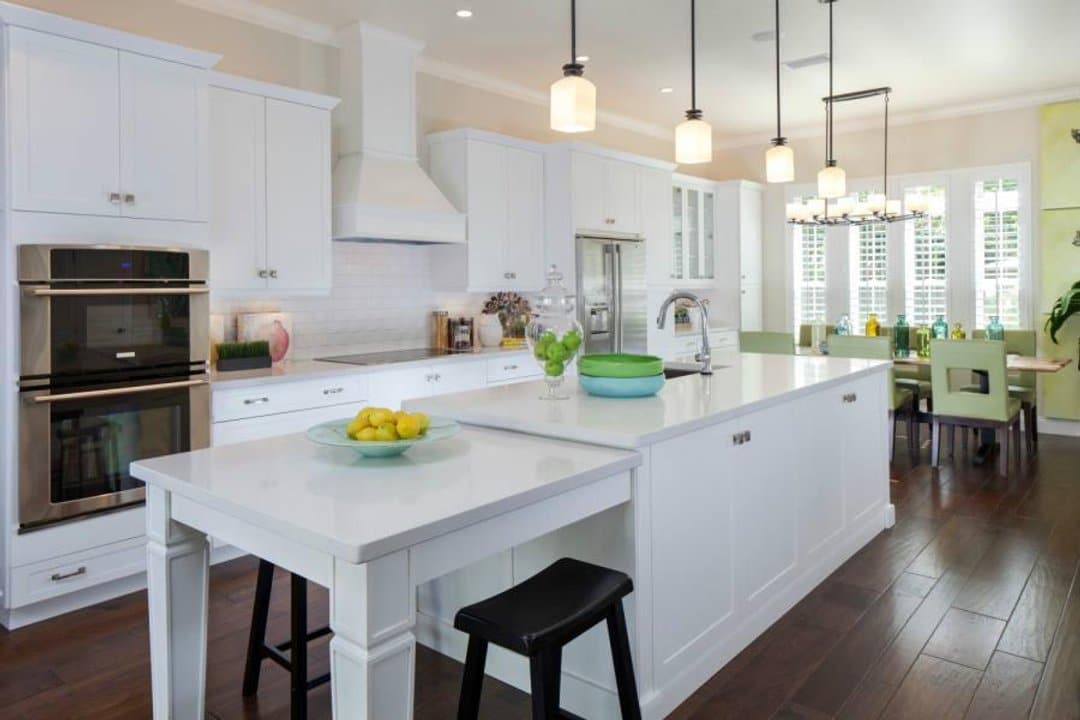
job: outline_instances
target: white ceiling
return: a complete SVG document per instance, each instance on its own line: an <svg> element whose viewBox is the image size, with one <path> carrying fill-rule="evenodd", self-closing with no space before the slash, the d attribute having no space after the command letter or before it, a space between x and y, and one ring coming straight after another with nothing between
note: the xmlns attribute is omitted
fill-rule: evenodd
<svg viewBox="0 0 1080 720"><path fill-rule="evenodd" d="M841 0L835 4L836 92L890 84L894 89L891 110L898 114L924 112L1080 86L1080 0ZM569 57L569 0L242 0L294 15L333 29L361 19L425 41L426 57L536 92L545 92ZM591 57L585 74L597 84L600 109L664 128L674 127L689 104L689 0L579 0L578 51ZM752 34L773 27L773 3L768 0L702 0L698 1L699 105L721 139L761 133L764 139L774 134L773 44L753 42ZM827 50L827 7L816 0L782 0L782 59L791 60ZM783 70L785 129L816 126L822 119L827 76L825 65L797 71ZM838 107L836 122L881 115L880 99ZM457 19L456 9L472 9L472 19ZM662 86L674 86L672 94L659 94Z"/></svg>

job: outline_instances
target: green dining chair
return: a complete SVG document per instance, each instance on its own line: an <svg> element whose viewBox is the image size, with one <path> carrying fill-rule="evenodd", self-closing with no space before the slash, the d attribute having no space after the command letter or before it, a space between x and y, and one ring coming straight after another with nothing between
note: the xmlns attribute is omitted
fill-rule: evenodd
<svg viewBox="0 0 1080 720"><path fill-rule="evenodd" d="M1011 447L1015 449L1017 471L1020 465L1020 422L1021 400L1010 396L1006 368L1006 343L1001 341L969 340L932 340L931 345L931 373L935 405L932 423L931 462L936 468L939 464L942 426L995 429L1001 446L999 458L999 473L1007 478ZM964 373L985 372L988 377L988 393L973 392L970 386L951 382L951 376L956 372Z"/></svg>
<svg viewBox="0 0 1080 720"><path fill-rule="evenodd" d="M917 408L912 390L898 386L895 381L894 370L890 366L888 386L890 390L888 401L888 414L892 430L889 441L890 462L893 457L898 414L902 414L906 418L909 455L913 466L917 462L918 452L917 437L918 433L917 416ZM830 335L828 341L830 355L835 357L892 360L892 345L889 337L842 336Z"/></svg>
<svg viewBox="0 0 1080 720"><path fill-rule="evenodd" d="M933 401L932 386L929 366L900 365L896 366L896 383L902 387L912 390L915 395L915 406L921 410L922 400L926 399L926 409L928 413L933 411ZM908 347L914 352L916 346L916 328L910 326ZM892 326L883 326L880 332L891 340L895 331Z"/></svg>
<svg viewBox="0 0 1080 720"><path fill-rule="evenodd" d="M796 351L793 333L746 331L739 333L740 352L751 353L792 355Z"/></svg>
<svg viewBox="0 0 1080 720"><path fill-rule="evenodd" d="M1036 373L1032 372L1009 373L1009 392L1012 397L1020 399L1021 403L1027 450L1029 455L1034 455L1038 448ZM1005 330L1006 353L1027 356L1036 356L1036 332L1032 330ZM973 330L972 335L973 339L985 340L985 330Z"/></svg>

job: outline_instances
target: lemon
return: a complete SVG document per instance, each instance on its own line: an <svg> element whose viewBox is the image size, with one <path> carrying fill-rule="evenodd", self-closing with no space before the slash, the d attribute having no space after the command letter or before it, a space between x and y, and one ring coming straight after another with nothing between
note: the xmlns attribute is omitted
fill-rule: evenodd
<svg viewBox="0 0 1080 720"><path fill-rule="evenodd" d="M403 410L398 410L392 414L392 422L397 423L403 418L410 414Z"/></svg>
<svg viewBox="0 0 1080 720"><path fill-rule="evenodd" d="M347 424L346 432L349 436L354 437L362 430L367 427L370 427L366 419L358 417Z"/></svg>
<svg viewBox="0 0 1080 720"><path fill-rule="evenodd" d="M376 428L368 426L360 430L354 438L358 441L368 442L376 440Z"/></svg>
<svg viewBox="0 0 1080 720"><path fill-rule="evenodd" d="M416 412L411 415L418 423L420 434L423 434L430 427L430 418L424 412Z"/></svg>
<svg viewBox="0 0 1080 720"><path fill-rule="evenodd" d="M399 439L397 430L393 424L389 422L382 423L375 430L375 435L374 439L380 441L396 441Z"/></svg>
<svg viewBox="0 0 1080 720"><path fill-rule="evenodd" d="M409 439L416 438L420 433L420 423L416 417L410 415L406 415L397 421L396 430L401 439Z"/></svg>
<svg viewBox="0 0 1080 720"><path fill-rule="evenodd" d="M377 428L387 423L392 421L393 414L390 410L383 408L376 408L368 415L368 421L372 426Z"/></svg>
<svg viewBox="0 0 1080 720"><path fill-rule="evenodd" d="M361 419L367 421L371 413L378 409L378 408L371 406L366 406L359 411L356 415L356 419Z"/></svg>

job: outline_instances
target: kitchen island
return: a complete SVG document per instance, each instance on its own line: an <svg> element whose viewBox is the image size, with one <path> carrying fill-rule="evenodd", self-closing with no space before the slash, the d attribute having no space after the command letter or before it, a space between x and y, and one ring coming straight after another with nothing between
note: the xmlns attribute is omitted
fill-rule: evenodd
<svg viewBox="0 0 1080 720"><path fill-rule="evenodd" d="M886 389L888 362L733 354L711 377L689 376L670 381L657 398L615 401L575 395L564 402L539 401L540 382L416 401L415 407L455 417L470 426L450 441L415 448L399 460L362 461L346 450L317 447L300 435L220 447L134 463L132 473L147 483L152 674L156 718L201 718L204 694L207 535L218 538L330 588L334 717L387 720L411 717L415 641L463 658L465 641L448 624L460 605L503 589L567 555L627 571L636 581L627 608L644 717L660 719L851 555L893 521L888 492ZM591 719L618 716L610 656L601 627L570 644L564 658L563 707ZM492 651L487 672L527 688L527 666L520 658Z"/></svg>

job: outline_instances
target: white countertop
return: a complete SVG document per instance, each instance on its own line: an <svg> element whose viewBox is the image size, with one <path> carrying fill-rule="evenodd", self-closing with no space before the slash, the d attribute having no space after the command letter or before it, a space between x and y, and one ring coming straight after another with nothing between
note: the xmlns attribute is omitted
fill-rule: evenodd
<svg viewBox="0 0 1080 720"><path fill-rule="evenodd" d="M211 382L215 388L241 388L316 378L320 376L337 376L377 372L382 370L477 360L492 356L529 355L528 347L508 348L494 347L418 360L370 365L354 365L316 360L306 360L286 361L265 369L225 372L211 371Z"/></svg>
<svg viewBox="0 0 1080 720"><path fill-rule="evenodd" d="M890 361L734 353L715 357L713 376L692 375L668 380L658 396L638 399L611 399L588 396L571 377L563 384L571 399L556 401L539 399L545 388L543 380L409 401L405 407L451 417L468 424L627 449L641 447L862 376L888 371Z"/></svg>
<svg viewBox="0 0 1080 720"><path fill-rule="evenodd" d="M459 435L444 441L414 447L403 457L377 460L363 459L349 449L318 446L301 434L218 447L135 462L130 466L134 477L350 562L363 562L641 465L640 454L478 428L464 428Z"/></svg>

